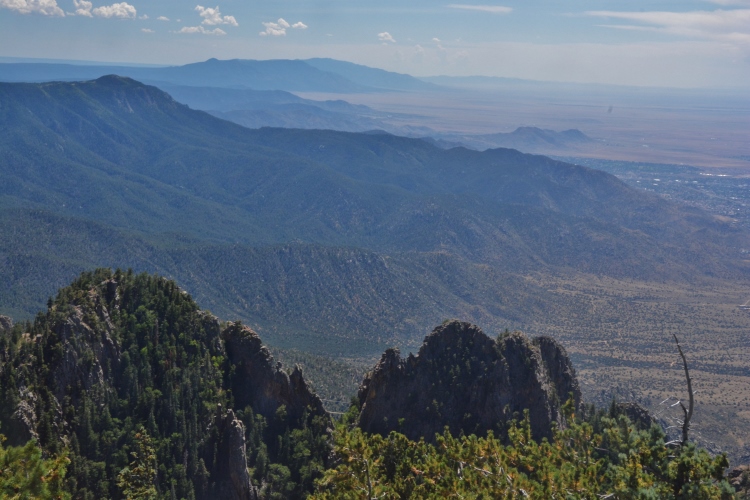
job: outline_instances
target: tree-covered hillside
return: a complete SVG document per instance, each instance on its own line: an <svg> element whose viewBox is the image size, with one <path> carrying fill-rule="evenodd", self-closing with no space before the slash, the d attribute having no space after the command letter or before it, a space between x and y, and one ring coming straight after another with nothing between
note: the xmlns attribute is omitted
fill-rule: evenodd
<svg viewBox="0 0 750 500"><path fill-rule="evenodd" d="M661 429L633 425L614 404L609 413L581 407L572 400L563 406L559 393L578 386L564 351L547 338L528 343L520 334L486 337L477 327L456 321L443 323L427 340L419 358L399 362L387 354L362 386L367 387L336 427L298 368L285 372L254 332L240 323L220 323L173 282L157 276L101 269L85 273L58 294L34 320L0 328L0 427L9 440L0 444L0 494L22 498L263 499L314 498L435 498L454 495L482 498L625 498L728 499L733 495L723 475L728 461L723 455L713 457L691 443L667 442ZM391 404L402 383L413 384L413 370L419 371L418 383L434 385L429 397L441 398L435 409L405 409L406 418L431 420L396 424L410 429L431 428L441 421L448 425L448 405L456 399L466 414L479 414L498 397L508 398L512 405L500 411L507 416L489 424L470 421L471 433L412 436L416 442L397 432L370 435L362 430L366 405ZM436 393L450 375L451 390L462 391L461 398ZM382 372L410 366L399 377ZM477 383L471 368L486 368ZM482 386L498 392L477 397ZM552 425L551 432L538 428L542 420ZM308 365L326 361L303 356ZM544 410L543 419L529 413Z"/></svg>
<svg viewBox="0 0 750 500"><path fill-rule="evenodd" d="M0 85L0 176L0 312L27 318L57 289L82 270L98 266L127 267L171 276L213 310L272 329L282 315L285 329L321 339L323 329L337 336L355 335L370 342L378 337L417 340L430 326L448 316L466 316L486 324L513 326L518 318L535 318L545 292L524 278L530 273L554 274L589 273L623 279L690 282L706 278L742 278L747 274L740 250L747 247L748 234L706 214L630 188L612 176L594 170L505 149L480 152L457 148L446 151L422 141L384 134L356 134L317 130L247 129L181 105L160 90L126 78L110 76L87 82ZM294 252L290 261L278 245L318 245L311 252ZM325 288L305 278L309 267L328 274ZM294 287L269 289L269 278L294 282ZM335 303L352 305L357 313L335 309ZM376 317L397 331L381 332ZM272 263L286 260L288 265L266 268L268 254ZM350 260L375 265L347 266ZM370 355L385 346L374 342ZM352 282L365 296L352 293Z"/></svg>
<svg viewBox="0 0 750 500"><path fill-rule="evenodd" d="M149 275L101 270L84 274L50 301L47 313L40 313L33 322L19 324L0 335L0 423L13 444L18 445L33 437L48 454L66 453L70 461L64 488L76 498L123 498L122 473L146 435L154 458L134 466L146 467L159 498L211 498L236 488L237 477L228 477L227 456L239 449L248 454L240 470L251 467L252 473L245 472L247 492L255 492L253 483L271 496L297 497L310 490L327 457L327 416L319 407L297 408L297 395L256 398L242 395L243 407L233 406L238 394L230 389L237 363L231 363L224 343L242 342L235 335L248 335L239 324L225 330L216 318L204 312L173 282ZM258 345L250 364L274 377L282 390L289 377L283 372L273 372L271 356ZM307 388L295 386L302 396ZM237 437L231 429L243 429Z"/></svg>

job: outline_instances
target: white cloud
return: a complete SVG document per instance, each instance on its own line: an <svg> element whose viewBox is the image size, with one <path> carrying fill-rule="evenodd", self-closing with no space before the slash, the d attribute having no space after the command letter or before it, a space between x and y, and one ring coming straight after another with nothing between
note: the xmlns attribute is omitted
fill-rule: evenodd
<svg viewBox="0 0 750 500"><path fill-rule="evenodd" d="M149 16L144 14L145 15L139 16L139 19L144 20L148 20L149 18Z"/></svg>
<svg viewBox="0 0 750 500"><path fill-rule="evenodd" d="M435 37L433 39L432 37L432 42L437 44L441 43L441 40L439 38Z"/></svg>
<svg viewBox="0 0 750 500"><path fill-rule="evenodd" d="M226 35L225 31L219 28L216 28L212 30L207 30L202 26L197 26L193 27L184 27L174 33L181 34L199 34L221 36Z"/></svg>
<svg viewBox="0 0 750 500"><path fill-rule="evenodd" d="M144 33L150 34L155 33L155 31L151 29L147 28L143 28L140 30Z"/></svg>
<svg viewBox="0 0 750 500"><path fill-rule="evenodd" d="M303 30L309 27L301 21L290 25L291 24L282 18L280 18L275 22L263 22L262 24L266 29L258 34L261 36L286 36L286 29L299 29Z"/></svg>
<svg viewBox="0 0 750 500"><path fill-rule="evenodd" d="M125 2L116 3L109 6L105 6L94 8L92 12L94 16L106 18L131 19L135 18L137 13L135 7Z"/></svg>
<svg viewBox="0 0 750 500"><path fill-rule="evenodd" d="M74 4L76 8L75 15L90 17L116 18L123 19L136 19L136 8L126 2L116 3L112 5L93 8L93 2L86 0L73 0ZM138 18L144 20L149 18L146 14Z"/></svg>
<svg viewBox="0 0 750 500"><path fill-rule="evenodd" d="M93 6L92 2L84 0L74 0L74 5L76 8L75 15L83 16L88 17L93 17L91 10Z"/></svg>
<svg viewBox="0 0 750 500"><path fill-rule="evenodd" d="M487 12L497 14L505 14L509 13L513 11L513 9L509 7L488 5L479 5L457 4L449 4L448 8Z"/></svg>
<svg viewBox="0 0 750 500"><path fill-rule="evenodd" d="M65 14L61 8L57 5L56 0L0 0L0 8L4 8L15 11L22 14L28 14L33 13L51 16L59 16L64 18Z"/></svg>
<svg viewBox="0 0 750 500"><path fill-rule="evenodd" d="M168 17L164 16L160 16L156 18L158 19L156 20L161 21L169 21L170 19Z"/></svg>
<svg viewBox="0 0 750 500"><path fill-rule="evenodd" d="M382 32L377 35L379 41L383 42L384 43L390 42L392 43L396 43L396 41L389 32Z"/></svg>
<svg viewBox="0 0 750 500"><path fill-rule="evenodd" d="M238 24L234 16L222 16L222 15L218 6L214 8L206 8L198 4L195 9L203 19L202 24L212 26L225 24L237 27Z"/></svg>
<svg viewBox="0 0 750 500"><path fill-rule="evenodd" d="M710 39L719 41L745 43L750 45L750 9L720 10L711 11L672 12L660 11L638 12L600 11L589 11L584 13L588 16L628 21L638 23L634 25L602 25L606 27L621 29L656 31L679 36Z"/></svg>
<svg viewBox="0 0 750 500"><path fill-rule="evenodd" d="M264 22L262 23L265 28L265 31L259 32L260 36L286 36L286 28L290 26L283 19L279 19L278 23L270 22ZM284 25L286 23L286 27Z"/></svg>

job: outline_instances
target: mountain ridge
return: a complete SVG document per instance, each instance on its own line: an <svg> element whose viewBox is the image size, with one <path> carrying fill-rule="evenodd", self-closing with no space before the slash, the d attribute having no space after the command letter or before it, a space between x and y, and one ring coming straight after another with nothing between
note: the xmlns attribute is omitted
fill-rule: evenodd
<svg viewBox="0 0 750 500"><path fill-rule="evenodd" d="M396 330L412 338L440 319L430 301L450 305L455 286L468 300L454 301L465 312L473 301L485 325L520 317L517 305L503 311L470 291L470 285L487 291L488 297L507 296L507 290L480 277L482 273L521 286L524 273L596 273L617 278L690 280L745 274L739 251L748 234L697 210L685 208L632 188L603 172L502 148L481 152L458 148L443 150L424 141L390 135L275 129L250 130L181 105L162 91L119 76L82 83L0 84L0 122L8 131L0 140L3 182L0 194L6 233L0 234L5 262L11 262L5 295L33 289L38 303L54 290L41 286L42 269L81 270L94 265L120 265L82 250L54 251L54 239L72 233L144 270L164 272L194 285L204 299L218 290L211 283L230 268L217 262L218 256L232 255L252 268L259 265L257 259L279 257L252 248L301 243L314 251L296 253L299 264L323 257L319 270L341 284L349 272L383 306L419 284L426 290L412 310L422 311L418 320L387 306L398 317ZM290 292L278 289L262 302L263 316L246 306L210 305L268 325L270 311L282 312L279 305ZM244 304L253 298L238 292L242 287L267 294L269 289L255 278L249 284L232 277L218 296ZM336 334L366 329L375 339L379 336L372 311L366 313L367 323L350 323L345 312L334 308ZM302 275L282 266L268 276L280 280L292 275L309 305L324 281L302 281ZM340 267L347 251L336 253L335 247L353 248L361 262L390 262L395 273L379 266ZM466 284L450 278L443 268L473 276ZM350 287L335 285L345 304L354 298ZM312 324L298 316L289 330L302 331ZM179 268L188 262L202 273L190 275ZM24 248L23 239L36 240L38 250ZM327 294L326 307L333 307L335 294ZM382 288L386 275L396 286ZM63 225L59 232L49 224ZM326 330L316 322L315 331ZM368 271L378 278L367 280Z"/></svg>
<svg viewBox="0 0 750 500"><path fill-rule="evenodd" d="M88 65L33 63L0 63L0 81L19 82L78 81L99 78L108 74L116 74L136 79L165 84L242 89L312 92L343 93L376 92L400 90L415 90L437 87L409 76L330 59L296 60L278 59L260 60L240 59L220 60L212 58L205 61L178 66L150 67L106 65ZM378 81L385 86L379 88Z"/></svg>

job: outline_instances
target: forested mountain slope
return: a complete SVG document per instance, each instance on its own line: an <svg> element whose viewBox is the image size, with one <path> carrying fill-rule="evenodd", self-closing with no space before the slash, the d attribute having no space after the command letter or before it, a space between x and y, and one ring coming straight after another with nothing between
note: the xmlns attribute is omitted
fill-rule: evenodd
<svg viewBox="0 0 750 500"><path fill-rule="evenodd" d="M659 272L666 264L706 273L731 266L726 257L735 258L748 236L702 213L635 190L602 172L503 149L479 152L456 148L444 151L422 141L392 136L278 129L248 130L180 105L162 91L112 75L89 83L0 84L0 122L8 132L2 136L3 206L33 206L147 233L179 232L208 240L257 244L298 240L331 245L355 245L383 251L446 250L474 260L510 260L515 265L543 263L627 274ZM611 265L615 259L634 268L621 271Z"/></svg>
<svg viewBox="0 0 750 500"><path fill-rule="evenodd" d="M286 331L357 338L419 338L426 328L450 315L466 315L485 324L509 324L543 307L545 292L520 274L585 272L625 279L692 281L704 277L743 277L747 273L741 250L750 246L746 232L699 211L632 189L606 173L505 149L480 152L458 148L443 150L424 141L388 135L281 129L250 130L181 105L159 90L126 78L109 76L84 83L0 84L0 173L4 181L0 184L0 257L3 261L2 310L21 317L28 314L80 270L101 264L162 272L177 279L217 312L237 314L257 325L279 325L273 317L286 317ZM310 246L289 252L280 249L289 244ZM390 331L382 332L377 323L387 317Z"/></svg>
<svg viewBox="0 0 750 500"><path fill-rule="evenodd" d="M237 322L223 323L202 309L173 282L157 276L100 269L85 273L55 296L33 322L0 323L0 425L10 439L0 445L0 493L79 499L113 498L258 499L347 498L367 490L411 499L449 493L515 498L517 494L540 499L565 491L583 499L609 494L682 499L731 499L731 488L723 477L727 462L725 456L712 457L691 443L665 444L665 434L656 426L646 429L625 419L615 404L609 413L583 407L574 370L561 346L548 337L531 341L518 332L490 338L474 325L448 320L427 337L418 356L402 360L390 350L363 383L358 404L354 404L335 429L318 396L310 390L299 367L285 371L252 330ZM50 458L41 463L37 446ZM20 472L21 460L32 467Z"/></svg>
<svg viewBox="0 0 750 500"><path fill-rule="evenodd" d="M332 424L318 397L309 390L298 368L288 374L279 367L254 332L238 323L221 324L215 317L199 309L189 295L164 278L101 269L83 275L51 300L47 311L38 315L33 323L18 324L8 331L0 331L0 423L11 444L23 444L33 437L48 453L68 452L70 460L65 488L77 498L122 498L121 470L131 462L130 451L137 451L143 434L148 434L157 466L147 461L136 465L154 469L153 483L161 497L254 499L260 494L300 498L312 489L312 481L320 475L328 457L327 428Z"/></svg>

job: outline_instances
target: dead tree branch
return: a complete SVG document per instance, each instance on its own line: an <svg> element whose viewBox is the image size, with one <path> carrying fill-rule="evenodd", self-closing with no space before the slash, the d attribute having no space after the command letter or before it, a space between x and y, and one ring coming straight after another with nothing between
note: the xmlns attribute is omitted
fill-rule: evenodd
<svg viewBox="0 0 750 500"><path fill-rule="evenodd" d="M690 427L690 421L692 417L694 408L694 394L692 388L692 382L689 373L687 361L675 334L673 334L679 353L682 359L686 378L689 397L688 409L681 401L679 403L683 411L684 417L682 424L682 446L686 445L688 440L688 435Z"/></svg>

